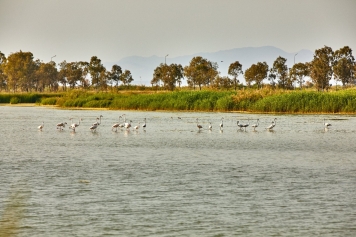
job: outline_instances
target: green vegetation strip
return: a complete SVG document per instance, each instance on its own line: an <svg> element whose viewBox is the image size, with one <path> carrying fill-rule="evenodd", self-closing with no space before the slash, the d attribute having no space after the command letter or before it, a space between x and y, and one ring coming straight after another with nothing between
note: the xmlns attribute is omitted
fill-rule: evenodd
<svg viewBox="0 0 356 237"><path fill-rule="evenodd" d="M73 91L61 94L0 94L0 103L36 103L44 105L55 105L65 108L103 108L125 110L147 110L151 111L160 110L201 111L241 111L261 113L356 113L356 90L352 89L329 92L304 91L287 91L266 89L256 90L249 90L227 91L224 92L207 90L199 91L184 91L149 93L132 92L118 93L99 93L80 91Z"/></svg>

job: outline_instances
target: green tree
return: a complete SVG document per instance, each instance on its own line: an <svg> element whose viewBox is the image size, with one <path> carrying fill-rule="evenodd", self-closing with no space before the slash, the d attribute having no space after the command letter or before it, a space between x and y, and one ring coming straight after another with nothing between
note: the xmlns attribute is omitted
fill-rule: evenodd
<svg viewBox="0 0 356 237"><path fill-rule="evenodd" d="M161 81L162 82L164 87L169 90L174 90L176 86L177 82L180 86L181 80L183 77L183 67L179 64L173 64L169 65L161 63L154 71L153 75L153 79L151 80L151 84L154 84L159 85Z"/></svg>
<svg viewBox="0 0 356 237"><path fill-rule="evenodd" d="M130 71L129 70L125 70L121 75L120 77L120 81L125 85L130 85L130 83L135 79L133 79Z"/></svg>
<svg viewBox="0 0 356 237"><path fill-rule="evenodd" d="M205 85L209 85L214 79L218 74L218 70L217 72L218 67L217 63L209 61L206 59L199 56L193 58L190 62L189 66L184 67L184 74L186 78L187 76L187 81L189 85L195 88L195 85L198 85L200 90L201 90L202 86Z"/></svg>
<svg viewBox="0 0 356 237"><path fill-rule="evenodd" d="M236 81L234 79L230 79L230 78L226 76L222 77L221 76L217 76L214 80L212 84L212 87L218 89L230 89L233 85L235 88L236 91Z"/></svg>
<svg viewBox="0 0 356 237"><path fill-rule="evenodd" d="M334 54L333 49L327 46L324 46L323 48L315 50L314 58L310 64L310 76L318 91L321 90L328 89L330 85L331 84L329 84L333 74L333 69L332 69L334 62Z"/></svg>
<svg viewBox="0 0 356 237"><path fill-rule="evenodd" d="M308 64L304 63L296 63L298 64L294 64L290 71L290 75L293 79L294 82L294 78L299 84L300 88L302 88L304 80L304 79L307 75L308 77L310 73Z"/></svg>
<svg viewBox="0 0 356 237"><path fill-rule="evenodd" d="M259 62L256 64L252 64L251 67L246 70L244 75L247 85L250 86L253 81L256 85L257 83L257 87L260 88L262 81L266 78L268 74L269 68L266 62Z"/></svg>
<svg viewBox="0 0 356 237"><path fill-rule="evenodd" d="M278 83L281 88L292 88L292 82L288 76L288 68L286 64L287 59L284 58L280 56L274 61L273 66L271 69L271 72L275 75L278 80Z"/></svg>
<svg viewBox="0 0 356 237"><path fill-rule="evenodd" d="M37 71L36 72L36 84L35 86L37 91L39 91L43 92L47 88L51 91L57 90L58 86L58 70L57 70L55 62L52 61L48 63L40 63L40 65Z"/></svg>
<svg viewBox="0 0 356 237"><path fill-rule="evenodd" d="M353 80L353 75L354 71L355 60L352 54L352 49L347 46L335 51L335 62L333 66L333 68L335 80L340 81L342 82L343 86L352 82Z"/></svg>
<svg viewBox="0 0 356 237"><path fill-rule="evenodd" d="M13 53L8 56L7 61L3 69L5 74L7 75L9 87L15 92L19 87L23 91L30 91L33 87L33 82L37 68L39 67L39 62L33 60L33 54L30 52L24 52L20 51L20 52Z"/></svg>
<svg viewBox="0 0 356 237"><path fill-rule="evenodd" d="M4 68L6 63L6 59L7 60L4 54L0 51L0 91L2 91L2 90L7 88L7 80L6 76L4 72Z"/></svg>
<svg viewBox="0 0 356 237"><path fill-rule="evenodd" d="M235 61L235 62L230 64L228 71L228 74L234 77L233 82L234 88L236 91L239 81L238 79L237 81L237 77L241 74L243 74L242 67L242 65L238 62L240 61Z"/></svg>
<svg viewBox="0 0 356 237"><path fill-rule="evenodd" d="M93 86L97 89L100 83L100 79L101 77L102 71L106 70L105 69L100 59L96 56L92 56L89 65L89 72L91 76L92 80L92 86Z"/></svg>
<svg viewBox="0 0 356 237"><path fill-rule="evenodd" d="M114 82L115 84L116 82L116 88L118 88L119 80L120 82L120 77L122 73L122 68L118 65L114 64L116 65L113 65L111 70L109 74L110 80Z"/></svg>

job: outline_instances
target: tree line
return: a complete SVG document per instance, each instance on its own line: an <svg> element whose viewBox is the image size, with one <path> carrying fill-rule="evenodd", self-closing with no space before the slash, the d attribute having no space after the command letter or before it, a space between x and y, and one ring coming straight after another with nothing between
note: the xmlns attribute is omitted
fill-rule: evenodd
<svg viewBox="0 0 356 237"><path fill-rule="evenodd" d="M188 87L195 88L209 87L219 89L237 89L243 86L237 78L243 75L247 85L259 88L263 86L263 81L267 80L270 86L286 89L293 89L296 83L300 88L304 86L313 86L318 90L328 90L331 85L329 81L333 78L344 86L354 84L356 80L356 64L350 47L346 46L335 51L327 45L322 48L317 49L311 62L293 64L292 68L287 67L287 59L280 56L274 61L271 68L266 62L258 62L243 71L241 63L237 61L231 63L228 69L228 76L220 76L217 63L199 56L193 58L188 65L184 67L179 64L161 64L154 69L151 82L152 86L161 87L171 91L181 86L182 80L186 79ZM86 89L105 90L109 88L117 88L122 85L130 85L134 80L129 70L124 70L118 65L113 65L110 71L105 68L98 57L93 56L90 61L69 62L63 61L57 65L52 61L45 63L39 60L34 60L32 52L19 52L10 54L7 58L0 51L0 90L11 91L39 92L64 90L78 88ZM306 81L306 77L310 77L311 81Z"/></svg>

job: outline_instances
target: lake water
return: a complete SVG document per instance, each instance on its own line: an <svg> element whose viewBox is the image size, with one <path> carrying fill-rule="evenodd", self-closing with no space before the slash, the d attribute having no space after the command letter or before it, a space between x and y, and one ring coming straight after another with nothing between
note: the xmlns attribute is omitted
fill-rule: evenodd
<svg viewBox="0 0 356 237"><path fill-rule="evenodd" d="M135 111L65 110L40 107L20 107L0 106L1 119L0 140L0 230L9 218L17 219L19 224L14 230L20 236L255 236L356 236L356 117L344 115L266 115L234 113L139 112ZM147 118L147 129L111 131L111 127L123 113L135 125ZM56 129L56 124L65 121L69 124L71 116L76 123L82 117L81 125L73 132L67 127L62 131ZM255 123L257 118L261 122L254 132L250 125L245 131L237 128L236 121ZM88 129L100 114L104 116L96 132L92 132ZM275 117L277 122L273 131L265 130ZM324 119L333 125L326 131L323 125ZM196 125L196 117L204 128L199 131ZM223 130L218 129L222 116L224 124ZM44 121L44 128L41 132L36 128ZM211 131L207 129L210 121L213 127Z"/></svg>

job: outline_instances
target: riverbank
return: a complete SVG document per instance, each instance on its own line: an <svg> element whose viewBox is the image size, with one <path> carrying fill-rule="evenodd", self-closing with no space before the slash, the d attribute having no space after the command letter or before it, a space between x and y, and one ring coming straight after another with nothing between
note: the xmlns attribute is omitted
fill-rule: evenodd
<svg viewBox="0 0 356 237"><path fill-rule="evenodd" d="M306 114L327 113L356 114L356 89L348 89L329 92L320 92L308 90L295 90L291 91L264 89L259 90L249 89L250 90L226 91L214 91L210 90L198 91L186 91L138 93L134 91L122 93L100 93L81 91L73 91L65 93L30 94L0 94L0 102L3 103L7 100L9 104L16 98L15 102L23 103L25 101L39 105L49 105L69 109L100 109L123 110L164 111L200 111L233 112L235 111L253 113L285 113Z"/></svg>

